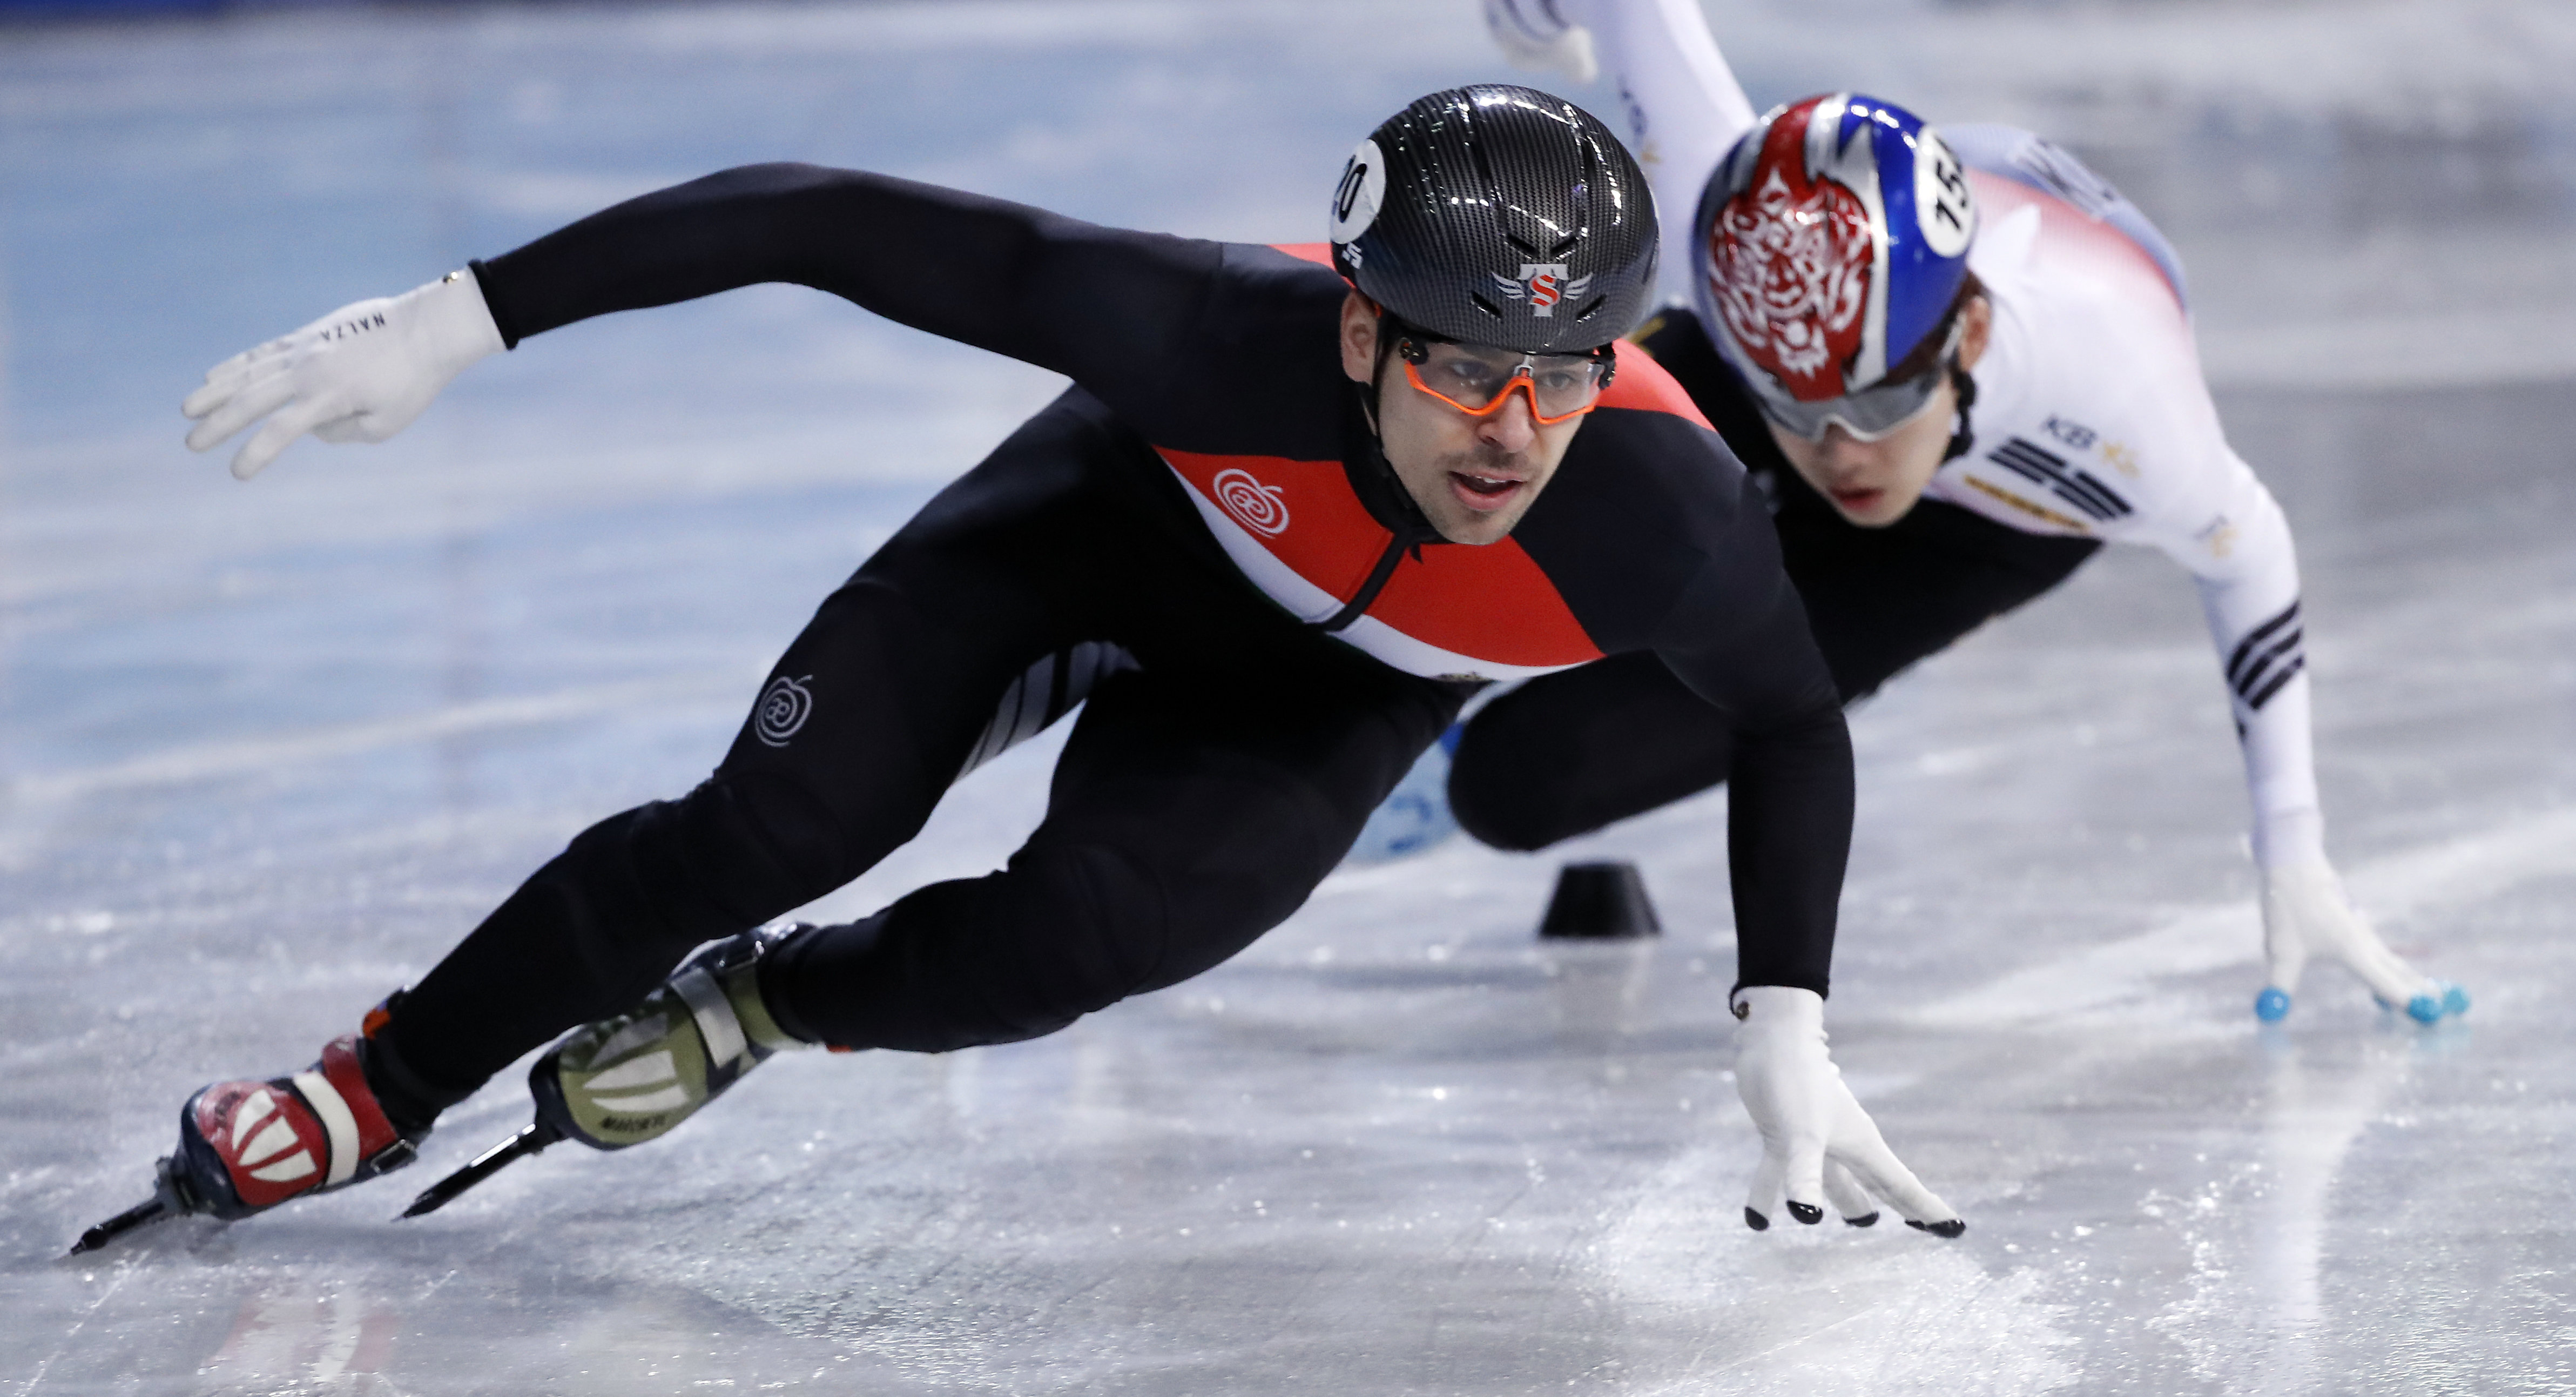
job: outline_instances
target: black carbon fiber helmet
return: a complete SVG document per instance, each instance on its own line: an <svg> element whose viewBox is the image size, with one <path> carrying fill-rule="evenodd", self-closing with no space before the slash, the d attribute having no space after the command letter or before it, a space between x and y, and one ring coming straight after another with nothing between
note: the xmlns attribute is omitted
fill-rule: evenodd
<svg viewBox="0 0 2576 1397"><path fill-rule="evenodd" d="M1624 336L1654 305L1654 200L1631 154L1590 111L1532 88L1481 82L1419 98L1359 143L1332 192L1332 265L1364 294L1409 325L1455 340L1531 353L1580 353Z"/></svg>
<svg viewBox="0 0 2576 1397"><path fill-rule="evenodd" d="M1607 126L1569 101L1523 86L1481 84L1425 95L1379 127L1348 161L1330 206L1333 263L1360 291L1403 322L1440 337L1527 352L1568 353L1599 348L1628 332L1653 306L1658 259L1657 225L1646 178Z"/></svg>

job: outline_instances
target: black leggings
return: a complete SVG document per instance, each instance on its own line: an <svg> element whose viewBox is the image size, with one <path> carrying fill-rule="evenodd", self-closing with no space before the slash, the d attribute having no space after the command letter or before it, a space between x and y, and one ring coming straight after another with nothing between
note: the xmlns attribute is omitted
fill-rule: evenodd
<svg viewBox="0 0 2576 1397"><path fill-rule="evenodd" d="M1651 653L1623 655L1530 682L1486 706L1467 723L1453 760L1448 791L1460 825L1489 846L1533 851L1711 788L1727 779L1735 755L1731 732L1719 714L1692 693ZM1853 527L1784 466L1774 473L1784 563L1806 607L1814 634L1846 704L1871 693L1896 673L2056 585L2100 547L2097 541L2024 534L1947 504L1924 501L1892 528Z"/></svg>
<svg viewBox="0 0 2576 1397"><path fill-rule="evenodd" d="M931 502L830 598L785 654L722 765L688 796L627 811L588 829L530 879L411 991L378 1041L436 1109L567 1027L629 1008L698 944L769 920L847 883L915 834L984 735L999 698L1035 661L1085 641L1117 644L1138 662L1099 681L1056 767L1045 820L1000 872L923 887L864 921L791 938L763 976L767 997L790 1030L841 1046L936 1051L1036 1037L1128 996L1176 983L1222 962L1291 914L1347 851L1370 812L1454 716L1469 687L1408 677L1294 621L1243 582L1157 464L1094 400L1069 392Z"/></svg>

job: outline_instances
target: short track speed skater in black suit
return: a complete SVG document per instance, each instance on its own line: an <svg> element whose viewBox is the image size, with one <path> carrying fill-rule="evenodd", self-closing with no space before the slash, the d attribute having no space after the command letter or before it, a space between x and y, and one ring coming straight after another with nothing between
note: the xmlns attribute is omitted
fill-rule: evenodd
<svg viewBox="0 0 2576 1397"><path fill-rule="evenodd" d="M1954 1236L1960 1221L1891 1154L1827 1057L1821 1015L1852 810L1852 757L1836 691L1781 562L1761 494L1671 380L1618 339L1648 308L1657 260L1652 204L1634 160L1593 117L1531 89L1483 86L1421 98L1359 145L1333 192L1326 254L1108 230L1038 210L872 174L783 165L740 168L628 202L399 298L359 304L216 369L187 407L200 449L266 417L234 465L252 474L305 429L328 440L389 436L469 362L570 322L778 280L829 291L890 319L1067 374L1075 386L927 506L832 595L782 658L727 755L696 791L612 816L576 837L408 992L386 1002L315 1071L210 1086L183 1110L181 1150L163 1168L166 1209L240 1216L406 1162L436 1115L523 1053L571 1029L538 1063L528 1149L565 1136L615 1149L666 1133L774 1052L809 1044L938 1052L1029 1038L1217 965L1296 910L1475 686L1632 655L1668 668L1733 733L1737 813L1727 833L1739 931L1739 1077L1768 1146L1747 1214L1875 1216L1881 1198L1919 1225ZM999 872L922 887L858 924L816 928L772 921L855 878L916 833L951 780L986 749L995 707L1041 663L1114 646L1058 764L1044 822Z"/></svg>

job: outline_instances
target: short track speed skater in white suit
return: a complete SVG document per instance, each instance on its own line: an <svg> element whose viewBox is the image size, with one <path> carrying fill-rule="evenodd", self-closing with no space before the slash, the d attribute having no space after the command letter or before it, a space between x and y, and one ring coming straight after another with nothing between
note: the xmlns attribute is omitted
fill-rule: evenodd
<svg viewBox="0 0 2576 1397"><path fill-rule="evenodd" d="M2385 1003L2427 1023L2467 1009L2466 993L2416 971L2388 948L2348 899L2327 857L2312 754L2310 695L2294 540L2279 505L2226 440L2199 367L2180 260L2140 210L2068 153L2030 133L2002 126L1929 126L1894 104L1852 93L1818 95L1757 117L1691 0L1487 0L1488 27L1517 62L1614 80L1655 193L1670 265L1688 264L1693 303L1638 332L1754 470L1771 468L1786 559L1847 701L2061 579L2102 542L2152 545L2194 578L2236 721L2253 809L2268 971L2255 1011L2267 1021L2285 1016L2310 958L2346 965ZM1459 823L1493 844L1535 849L1725 780L1730 753L1662 674L1615 664L1537 681L1482 709L1454 739L1449 791Z"/></svg>

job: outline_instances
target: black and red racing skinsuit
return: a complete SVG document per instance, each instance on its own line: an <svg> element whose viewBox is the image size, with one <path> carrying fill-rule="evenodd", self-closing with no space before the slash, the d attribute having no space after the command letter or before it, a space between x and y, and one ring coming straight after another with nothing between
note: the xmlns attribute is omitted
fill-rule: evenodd
<svg viewBox="0 0 2576 1397"><path fill-rule="evenodd" d="M1329 269L1282 250L1106 229L1025 207L871 174L778 164L733 170L619 205L475 268L509 343L574 321L779 280L827 290L898 322L1068 374L1075 386L934 499L818 609L713 776L686 796L616 815L575 838L412 990L378 1042L424 1108L445 1105L559 1029L629 1007L698 943L766 921L844 884L914 835L973 747L1000 694L1037 659L1082 641L1114 642L1138 661L1095 688L1058 763L1045 820L999 873L923 887L862 922L794 937L764 972L764 994L793 1032L839 1044L933 1051L1026 1038L1217 965L1294 911L1347 850L1368 815L1481 680L1546 673L1618 654L1651 654L1721 715L1736 739L1729 845L1743 981L1825 989L1852 811L1852 758L1835 689L1785 575L1759 492L1667 376L1634 352L1509 540L1465 548L1433 535L1384 464L1335 342L1346 284Z"/></svg>

